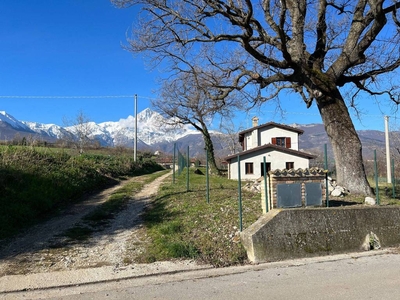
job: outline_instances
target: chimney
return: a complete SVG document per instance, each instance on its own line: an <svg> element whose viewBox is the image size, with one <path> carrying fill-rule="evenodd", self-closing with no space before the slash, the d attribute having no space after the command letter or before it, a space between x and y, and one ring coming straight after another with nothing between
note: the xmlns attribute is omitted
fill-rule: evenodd
<svg viewBox="0 0 400 300"><path fill-rule="evenodd" d="M256 116L252 118L252 125L253 127L257 127L258 126L258 122L259 118Z"/></svg>

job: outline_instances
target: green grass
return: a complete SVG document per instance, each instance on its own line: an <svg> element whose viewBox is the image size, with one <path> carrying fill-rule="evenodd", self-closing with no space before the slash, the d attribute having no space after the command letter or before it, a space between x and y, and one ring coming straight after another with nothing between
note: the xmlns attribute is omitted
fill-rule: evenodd
<svg viewBox="0 0 400 300"><path fill-rule="evenodd" d="M28 227L52 215L62 208L84 199L89 194L112 185L130 176L152 173L162 168L154 162L141 160L134 162L132 156L122 155L108 155L94 154L72 155L60 149L56 151L39 148L16 146L0 146L0 239L11 237L24 228Z"/></svg>
<svg viewBox="0 0 400 300"><path fill-rule="evenodd" d="M152 206L144 215L145 225L147 229L147 235L151 238L151 242L143 253L135 261L140 262L149 262L185 258L193 259L216 266L224 266L245 263L247 256L239 238L239 219L237 181L232 181L225 178L214 176L210 176L210 202L207 204L206 195L205 175L195 175L191 169L190 176L190 190L186 192L186 173L177 178L176 184L165 184L160 190ZM243 200L243 227L245 228L254 222L261 214L261 195L246 192L242 192Z"/></svg>
<svg viewBox="0 0 400 300"><path fill-rule="evenodd" d="M378 186L379 194L380 205L399 205L400 203L400 185L398 184L395 185L395 189L394 198L393 195L393 188L392 184L389 184L385 182L378 182ZM374 190L375 192L376 188L376 183L374 178L368 178L370 185ZM365 198L359 200L359 201L363 202Z"/></svg>

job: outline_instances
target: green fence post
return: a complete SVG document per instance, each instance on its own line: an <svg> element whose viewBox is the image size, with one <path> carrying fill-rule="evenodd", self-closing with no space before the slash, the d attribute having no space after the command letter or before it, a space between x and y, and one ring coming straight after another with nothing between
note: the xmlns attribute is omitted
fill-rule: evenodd
<svg viewBox="0 0 400 300"><path fill-rule="evenodd" d="M374 166L375 176L376 192L376 201L379 206L380 203L379 195L379 191L378 174L378 170L377 163L376 150L374 150Z"/></svg>
<svg viewBox="0 0 400 300"><path fill-rule="evenodd" d="M326 194L326 207L329 207L329 196L328 179L328 161L327 148L327 144L325 144L324 147L324 160L325 172L325 176Z"/></svg>
<svg viewBox="0 0 400 300"><path fill-rule="evenodd" d="M267 186L267 173L266 162L266 158L264 155L263 160L264 176L264 184L265 198L266 212L269 212L268 195Z"/></svg>
<svg viewBox="0 0 400 300"><path fill-rule="evenodd" d="M189 192L189 169L190 165L189 150L189 145L187 148L187 181L186 179L187 192Z"/></svg>
<svg viewBox="0 0 400 300"><path fill-rule="evenodd" d="M391 162L391 166L392 182L392 188L393 196L394 200L396 198L395 185L395 179L394 170L395 172L394 163L394 159L392 158Z"/></svg>
<svg viewBox="0 0 400 300"><path fill-rule="evenodd" d="M175 183L175 169L176 153L176 143L174 143L174 147L173 158L173 183Z"/></svg>
<svg viewBox="0 0 400 300"><path fill-rule="evenodd" d="M208 152L206 148L206 193L207 203L211 202L210 201L209 196L209 167L208 156Z"/></svg>
<svg viewBox="0 0 400 300"><path fill-rule="evenodd" d="M237 158L238 168L238 193L239 211L239 225L240 233L242 230L242 203L241 186L241 179L240 162L240 157L238 154Z"/></svg>

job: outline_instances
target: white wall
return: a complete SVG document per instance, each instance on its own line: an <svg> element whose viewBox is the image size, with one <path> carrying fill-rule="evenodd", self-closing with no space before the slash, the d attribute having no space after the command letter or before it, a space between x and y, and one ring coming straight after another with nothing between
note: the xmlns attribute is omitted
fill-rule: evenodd
<svg viewBox="0 0 400 300"><path fill-rule="evenodd" d="M244 146L245 146L243 150L245 151L253 148L254 147L253 144L253 138L252 133L254 132L249 132L245 134L244 139L244 144L245 142Z"/></svg>
<svg viewBox="0 0 400 300"><path fill-rule="evenodd" d="M272 137L290 137L291 139L291 149L296 150L300 149L299 148L298 137L298 133L296 132L289 131L281 128L273 127L271 128L264 128L260 129L261 142L260 146L265 144L272 143Z"/></svg>
<svg viewBox="0 0 400 300"><path fill-rule="evenodd" d="M272 143L272 137L291 137L291 149L298 150L299 148L298 137L298 133L279 128L273 127L265 127L267 128L262 128L246 133L244 137L247 148L243 149L246 151L254 148L260 146L267 144Z"/></svg>
<svg viewBox="0 0 400 300"><path fill-rule="evenodd" d="M253 130L251 137L252 141L252 145L251 148L254 148L260 146L259 135L259 131L257 130Z"/></svg>
<svg viewBox="0 0 400 300"><path fill-rule="evenodd" d="M245 154L240 156L241 180L253 180L258 179L261 175L261 164L263 160L264 155L267 163L271 163L271 170L280 169L286 169L286 162L294 162L294 168L296 169L303 168L301 169L309 168L309 159L292 155L275 150L261 150L261 151L250 153L252 154ZM238 169L237 158L233 158L229 166L229 178L237 180L238 178ZM245 163L253 163L253 174L245 174Z"/></svg>

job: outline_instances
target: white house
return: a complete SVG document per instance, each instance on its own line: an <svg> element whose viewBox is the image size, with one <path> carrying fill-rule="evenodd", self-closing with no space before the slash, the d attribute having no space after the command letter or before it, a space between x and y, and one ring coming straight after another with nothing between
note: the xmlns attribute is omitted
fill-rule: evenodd
<svg viewBox="0 0 400 300"><path fill-rule="evenodd" d="M228 164L228 178L233 179L238 179L238 155L240 162L240 167L241 179L246 180L252 180L264 176L264 157L267 171L278 169L301 169L309 168L309 160L316 157L306 152L299 151L299 137L304 131L293 127L272 122L258 125L258 117L253 117L253 127L239 133L239 141L242 146L243 151L237 154L231 155L225 158Z"/></svg>

